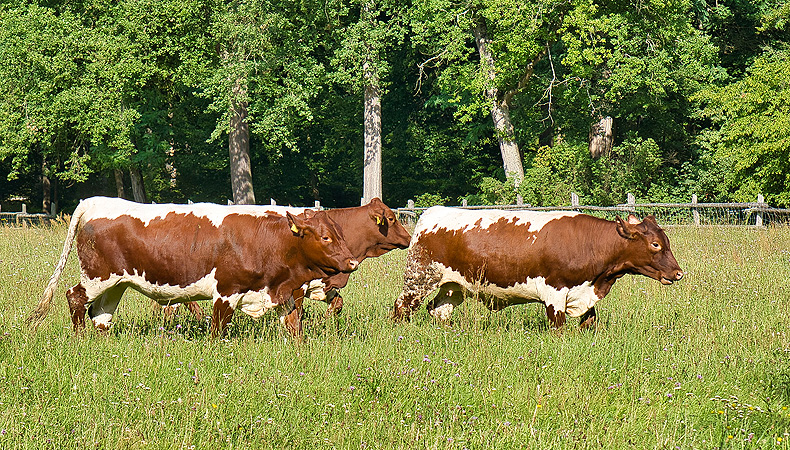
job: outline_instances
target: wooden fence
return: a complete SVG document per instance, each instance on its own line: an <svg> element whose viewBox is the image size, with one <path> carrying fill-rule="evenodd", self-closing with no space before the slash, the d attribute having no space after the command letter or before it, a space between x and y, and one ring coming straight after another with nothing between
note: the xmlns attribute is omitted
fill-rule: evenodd
<svg viewBox="0 0 790 450"><path fill-rule="evenodd" d="M757 202L737 203L699 203L695 194L689 203L636 203L634 195L629 194L625 203L607 207L588 205L580 205L578 195L571 194L570 205L545 207L526 204L494 205L467 205L466 202L456 207L468 209L502 209L511 210L556 211L561 210L576 211L612 220L616 216L622 216L632 213L641 218L652 214L661 225L676 226L739 226L762 227L770 225L790 225L790 209L775 208L765 203L762 195L758 196ZM22 204L22 212L0 212L0 225L19 226L26 224L47 224L57 217L45 214L31 214L26 212L26 205ZM407 207L394 209L400 220L407 224L414 224L426 207L416 207L413 201L409 201ZM313 208L324 209L317 200ZM272 198L271 204L277 204Z"/></svg>
<svg viewBox="0 0 790 450"><path fill-rule="evenodd" d="M775 208L765 203L762 195L758 196L757 202L741 203L699 203L695 194L689 203L636 203L634 195L629 194L626 203L605 207L589 205L580 205L578 196L572 193L570 205L545 207L526 204L496 205L467 205L466 202L457 207L468 209L504 209L508 210L559 211L576 211L612 220L616 216L632 213L641 218L652 214L661 225L716 226L744 226L761 227L769 225L790 225L790 209ZM415 223L421 213L428 208L416 207L411 200L406 207L395 210L400 220L406 223Z"/></svg>
<svg viewBox="0 0 790 450"><path fill-rule="evenodd" d="M56 217L51 215L39 213L28 213L26 204L22 203L21 207L22 211L18 212L6 212L0 211L0 225L10 226L35 225L40 225L47 224Z"/></svg>

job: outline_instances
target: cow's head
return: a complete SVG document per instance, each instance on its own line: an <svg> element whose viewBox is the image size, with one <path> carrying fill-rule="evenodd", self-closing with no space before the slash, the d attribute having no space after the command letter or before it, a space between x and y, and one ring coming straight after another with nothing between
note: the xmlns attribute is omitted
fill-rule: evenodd
<svg viewBox="0 0 790 450"><path fill-rule="evenodd" d="M332 219L323 211L315 212L307 210L302 214L295 216L289 212L286 212L289 227L294 236L299 238L302 252L310 263L315 265L327 274L335 274L339 272L349 273L356 269L359 263L353 256L347 246L343 236Z"/></svg>
<svg viewBox="0 0 790 450"><path fill-rule="evenodd" d="M375 245L368 248L365 257L371 257L380 256L389 251L397 248L404 249L408 247L411 239L410 235L403 225L399 222L391 209L377 197L371 200L366 207L370 221L366 229L372 230L372 241L375 241Z"/></svg>
<svg viewBox="0 0 790 450"><path fill-rule="evenodd" d="M638 273L657 280L664 284L670 284L681 279L684 274L677 262L670 248L669 240L665 233L658 225L653 216L648 216L641 222L633 215L629 215L626 220L616 217L616 225L618 234L623 238L628 240L625 258L625 269L631 273Z"/></svg>

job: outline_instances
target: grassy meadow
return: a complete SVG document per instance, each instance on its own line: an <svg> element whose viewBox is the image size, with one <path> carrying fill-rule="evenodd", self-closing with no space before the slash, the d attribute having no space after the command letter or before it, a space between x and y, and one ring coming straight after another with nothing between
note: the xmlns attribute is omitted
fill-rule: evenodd
<svg viewBox="0 0 790 450"><path fill-rule="evenodd" d="M306 313L306 341L298 346L288 339L273 313L258 321L236 314L225 339L209 339L207 322L198 322L183 309L172 322L164 319L145 297L128 290L107 336L95 332L90 325L82 338L73 336L64 291L77 281L76 255L72 254L49 317L37 333L30 333L23 320L34 308L60 254L66 229L63 223L52 227L0 228L0 449L137 448L198 449L208 448L469 449L505 448L790 449L790 228L752 229L674 228L667 231L676 257L687 276L672 287L644 277L624 276L598 308L600 326L594 331L580 332L573 318L560 330L548 330L544 307L532 304L492 313L471 300L454 311L451 325L436 324L422 308L409 324L395 325L387 317L400 289L405 250L365 261L344 291L345 305L341 318L324 319L324 304L308 303Z"/></svg>

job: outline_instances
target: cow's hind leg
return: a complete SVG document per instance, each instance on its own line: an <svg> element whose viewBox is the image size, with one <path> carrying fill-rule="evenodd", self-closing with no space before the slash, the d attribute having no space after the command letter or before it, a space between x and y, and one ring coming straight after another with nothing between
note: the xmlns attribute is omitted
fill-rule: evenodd
<svg viewBox="0 0 790 450"><path fill-rule="evenodd" d="M449 319L454 308L464 301L463 292L461 286L453 282L441 284L438 294L425 306L429 313L436 319L443 322Z"/></svg>
<svg viewBox="0 0 790 450"><path fill-rule="evenodd" d="M404 281L403 288L401 293L395 302L393 313L393 320L398 321L408 320L412 312L419 307L424 298L438 287L441 279L441 274L437 268L430 264L423 264L417 256L417 252L411 250L409 256L404 274Z"/></svg>
<svg viewBox="0 0 790 450"><path fill-rule="evenodd" d="M87 312L95 327L102 331L108 331L112 323L112 317L127 286L125 285L119 285L110 288L91 302Z"/></svg>
<svg viewBox="0 0 790 450"><path fill-rule="evenodd" d="M85 316L87 308L88 298L84 287L80 282L65 293L68 301L73 327L75 333L81 332L85 327Z"/></svg>

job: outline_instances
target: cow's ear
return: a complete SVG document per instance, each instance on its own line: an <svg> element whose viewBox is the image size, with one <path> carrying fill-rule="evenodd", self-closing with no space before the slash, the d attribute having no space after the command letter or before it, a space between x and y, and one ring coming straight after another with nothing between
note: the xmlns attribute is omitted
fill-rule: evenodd
<svg viewBox="0 0 790 450"><path fill-rule="evenodd" d="M304 215L306 219L308 219L314 216L315 216L316 213L317 212L311 209L306 209L303 211L303 215Z"/></svg>
<svg viewBox="0 0 790 450"><path fill-rule="evenodd" d="M637 225L641 223L641 221L633 214L629 214L628 217L628 223L633 225Z"/></svg>
<svg viewBox="0 0 790 450"><path fill-rule="evenodd" d="M296 236L302 237L304 234L304 229L305 225L303 220L293 215L289 212L285 212L287 217L289 226L292 233Z"/></svg>
<svg viewBox="0 0 790 450"><path fill-rule="evenodd" d="M654 216L655 215L649 215L645 217L644 221L649 222L657 226L658 226L657 222Z"/></svg>
<svg viewBox="0 0 790 450"><path fill-rule="evenodd" d="M617 231L623 238L628 239L634 239L636 231L636 225L630 223L630 220L627 222L618 216L616 218L616 225Z"/></svg>
<svg viewBox="0 0 790 450"><path fill-rule="evenodd" d="M378 226L383 225L386 221L383 215L379 212L371 212L370 215L371 220L373 220Z"/></svg>

